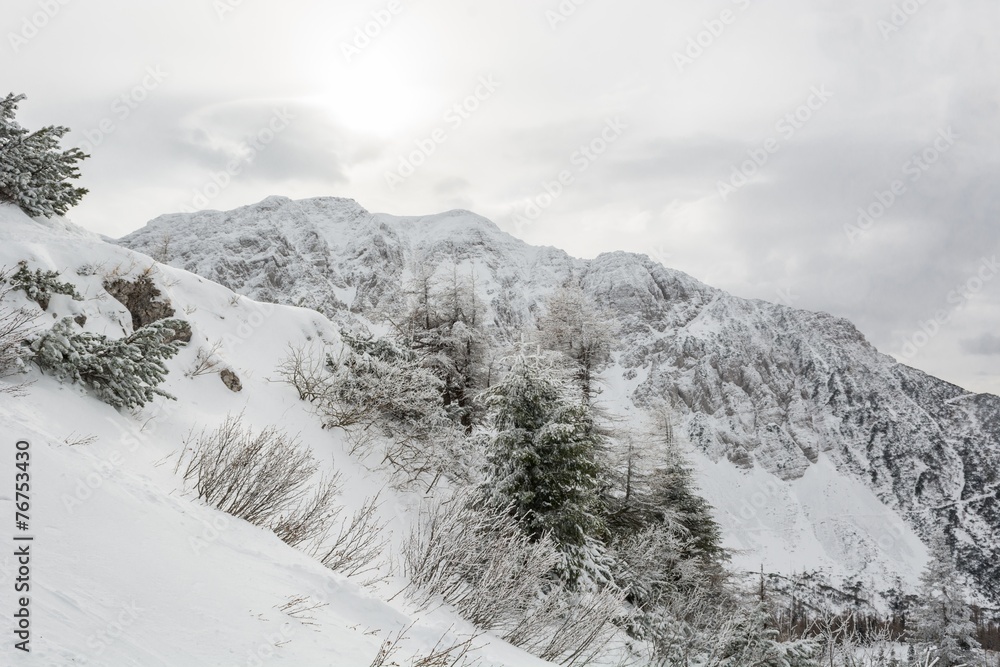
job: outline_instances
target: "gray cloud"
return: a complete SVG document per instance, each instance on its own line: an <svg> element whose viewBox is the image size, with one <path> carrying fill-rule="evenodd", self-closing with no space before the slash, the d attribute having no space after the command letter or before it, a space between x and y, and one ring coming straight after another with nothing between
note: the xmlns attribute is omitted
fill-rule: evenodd
<svg viewBox="0 0 1000 667"><path fill-rule="evenodd" d="M1000 15L996 0L924 4L896 30L888 27L896 0L657 3L647 0L586 4L553 29L544 13L558 2L463 3L440 0L410 4L349 63L341 49L379 3L364 7L289 0L281 9L245 2L223 18L198 0L148 4L140 13L124 0L102 0L101 11L71 2L19 53L0 50L0 62L11 90L29 93L21 118L29 127L54 122L73 126L75 142L113 113L112 104L141 84L150 65L170 73L94 150L82 173L91 193L70 217L97 231L118 237L156 215L189 205L211 174L242 153L240 144L266 124L275 106L287 106L297 117L208 207L230 208L271 195L349 195L371 209L406 215L459 207L479 211L531 242L559 246L583 257L614 249L638 250L738 295L775 300L848 317L882 350L964 386L1000 392L1000 355L982 353L981 331L1000 330L1000 280L988 280L966 299L953 296L1000 247L1000 137L995 133L1000 106L1000 45L994 34ZM449 131L417 171L393 190L384 177L437 126ZM724 8L736 11L738 18L681 72L674 59ZM498 90L456 128L443 122L443 113L472 93L482 75L502 82ZM511 214L567 168L574 180L532 220L516 225ZM570 160L614 116L629 126L585 171ZM719 184L774 136L781 145L745 184L721 199ZM910 181L904 166L951 126L960 139L916 180ZM775 125L806 102L813 86L826 86L834 95L787 139ZM905 180L905 191L859 235L847 231L895 180ZM11 26L36 8L34 0L11 0ZM927 343L905 356L906 343L925 328L935 330Z"/></svg>
<svg viewBox="0 0 1000 667"><path fill-rule="evenodd" d="M970 339L962 339L961 346L966 353L974 355L1000 355L1000 336L987 332L985 332L978 337Z"/></svg>

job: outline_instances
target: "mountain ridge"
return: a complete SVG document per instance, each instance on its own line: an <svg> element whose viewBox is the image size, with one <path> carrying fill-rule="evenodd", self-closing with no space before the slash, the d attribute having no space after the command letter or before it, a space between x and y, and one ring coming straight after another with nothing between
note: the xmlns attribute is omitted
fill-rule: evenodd
<svg viewBox="0 0 1000 667"><path fill-rule="evenodd" d="M546 294L570 279L619 321L620 339L614 363L604 375L616 388L611 403L619 410L665 408L672 414L676 429L702 456L703 482L710 467L725 462L745 475L760 469L790 489L829 460L839 475L861 482L891 514L904 518L906 527L926 540L943 527L951 537L959 564L992 605L1000 601L1000 397L972 393L902 364L878 351L849 320L763 301L738 298L638 254L615 251L580 260L556 248L529 246L475 213L458 210L430 216L394 216L369 212L352 199L330 198L300 200L272 197L229 212L210 211L162 216L117 242L259 300L311 307L341 322L360 314L375 320L402 305L406 283L420 270L474 275L497 340L511 340L533 323ZM795 496L781 501L792 525L807 524L799 534L816 540L825 557L854 550L872 557L871 576L884 579L893 564L912 574L924 557L891 517L881 526L859 515L871 509L845 509L859 516L816 519L831 500ZM730 535L740 544L758 544L723 492L707 481L708 494Z"/></svg>

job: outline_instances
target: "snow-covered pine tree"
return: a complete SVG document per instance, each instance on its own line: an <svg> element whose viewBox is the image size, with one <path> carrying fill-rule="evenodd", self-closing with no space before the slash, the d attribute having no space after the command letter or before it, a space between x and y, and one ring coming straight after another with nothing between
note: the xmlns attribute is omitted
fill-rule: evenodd
<svg viewBox="0 0 1000 667"><path fill-rule="evenodd" d="M616 552L616 583L630 594L630 599L645 613L667 597L699 590L707 594L718 592L726 576L724 564L729 556L721 544L721 531L707 502L698 494L692 471L674 439L667 419L661 417L653 437L634 435L626 439L625 462L619 465L611 484L603 489L603 506L611 542Z"/></svg>
<svg viewBox="0 0 1000 667"><path fill-rule="evenodd" d="M495 433L487 454L489 466L485 488L500 506L511 506L513 514L532 538L550 535L566 558L564 576L570 583L581 579L599 580L606 577L606 563L602 546L594 539L604 530L599 513L598 483L602 473L601 452L605 444L586 405L570 398L574 392L538 357L516 359L507 375L487 393L487 400Z"/></svg>
<svg viewBox="0 0 1000 667"><path fill-rule="evenodd" d="M910 614L910 639L938 659L937 667L952 667L956 665L974 665L983 657L982 649L976 637L976 627L972 620L972 612L964 597L964 589L943 533L939 533L932 540L930 546L931 558L921 575L918 593L919 601Z"/></svg>
<svg viewBox="0 0 1000 667"><path fill-rule="evenodd" d="M116 408L140 407L158 395L173 399L169 394L157 388L169 372L164 363L177 353L179 344L174 336L190 326L181 320L161 320L144 327L121 339L111 340L104 335L74 330L73 318L64 318L51 329L37 337L32 343L33 361L60 379L84 384L90 387L101 400Z"/></svg>
<svg viewBox="0 0 1000 667"><path fill-rule="evenodd" d="M575 378L579 384L585 398L589 402L594 392L593 377L609 357L614 338L614 322L611 316L597 308L577 284L569 283L554 292L544 303L544 311L537 323L539 341L544 348L562 353L573 365Z"/></svg>
<svg viewBox="0 0 1000 667"><path fill-rule="evenodd" d="M77 163L88 157L78 148L60 150L59 141L70 129L62 126L47 126L31 133L15 120L18 105L26 96L11 93L0 101L0 199L15 203L30 216L50 216L65 213L87 193L87 189L74 187L70 181L80 178Z"/></svg>
<svg viewBox="0 0 1000 667"><path fill-rule="evenodd" d="M674 440L670 439L665 444L661 459L652 473L650 481L650 493L646 503L651 507L654 520L658 523L673 522L677 524L683 541L682 558L696 560L707 570L717 570L722 561L728 560L728 555L722 545L722 532L712 513L712 507L697 491L693 472Z"/></svg>
<svg viewBox="0 0 1000 667"><path fill-rule="evenodd" d="M52 294L60 294L67 295L77 301L83 301L82 297L71 283L59 281L59 272L53 271L42 271L41 269L29 270L27 261L23 260L18 263L18 269L9 279L10 284L14 289L23 290L29 298L37 303L43 310L47 310L50 299Z"/></svg>

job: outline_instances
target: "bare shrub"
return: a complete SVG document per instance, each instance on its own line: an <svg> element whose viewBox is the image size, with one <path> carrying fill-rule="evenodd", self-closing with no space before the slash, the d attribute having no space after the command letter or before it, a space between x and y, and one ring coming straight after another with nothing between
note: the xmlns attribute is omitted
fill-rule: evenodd
<svg viewBox="0 0 1000 667"><path fill-rule="evenodd" d="M34 330L33 323L34 315L28 308L16 307L6 304L7 297L14 289L8 282L8 272L0 267L0 378L8 377L22 370L24 366L24 360L28 353L24 343ZM12 385L0 389L0 393L15 394L20 393L22 385Z"/></svg>
<svg viewBox="0 0 1000 667"><path fill-rule="evenodd" d="M315 550L314 554L324 566L349 576L357 576L377 569L379 559L383 552L386 542L382 535L385 523L378 518L379 493L366 500L360 509L353 514L351 518L343 521L336 537Z"/></svg>
<svg viewBox="0 0 1000 667"><path fill-rule="evenodd" d="M332 359L322 347L289 347L288 355L275 372L279 380L294 387L300 399L308 402L326 428L340 427L346 432L351 454L363 459L374 458L371 465L388 467L393 473L393 486L403 489L421 485L428 492L443 477L467 481L475 464L467 460L470 448L462 446L462 437L446 418L439 419L428 415L426 388L418 379L400 380L407 375L405 363L402 371L387 362L374 360L371 367L356 361L357 354L346 350L339 359ZM404 410L403 405L423 405L419 410ZM423 396L420 400L411 400L415 395ZM400 391L400 383L409 388Z"/></svg>
<svg viewBox="0 0 1000 667"><path fill-rule="evenodd" d="M474 642L480 635L472 635L465 639L449 640L445 632L428 653L415 655L410 662L410 667L454 667L465 666L470 667L478 662L478 659L470 663L467 657L469 652L475 649Z"/></svg>
<svg viewBox="0 0 1000 667"><path fill-rule="evenodd" d="M531 541L510 516L506 508L487 505L477 509L469 496L458 496L448 501L425 503L403 548L404 573L410 578L409 598L425 608L438 600L454 605L465 618L484 629L505 631L517 627L534 602L549 585L548 577L561 559L550 539Z"/></svg>
<svg viewBox="0 0 1000 667"><path fill-rule="evenodd" d="M64 443L69 446L87 446L92 444L98 440L98 436L93 434L87 435L79 435L74 431L73 431L64 438Z"/></svg>
<svg viewBox="0 0 1000 667"><path fill-rule="evenodd" d="M334 504L334 500L339 495L341 488L338 474L333 477L322 480L311 497L307 497L298 505L293 507L271 523L270 528L278 537L292 547L324 538L330 526L340 513L341 507Z"/></svg>
<svg viewBox="0 0 1000 667"><path fill-rule="evenodd" d="M601 653L618 630L614 623L623 613L624 594L612 587L590 592L573 592L562 587L550 577L563 557L548 537L537 540L530 539L510 515L508 508L483 503L477 499L460 495L447 501L430 503L421 508L420 515L403 547L404 571L411 581L406 594L423 609L438 601L454 605L463 618L544 659L567 665L584 665Z"/></svg>
<svg viewBox="0 0 1000 667"><path fill-rule="evenodd" d="M307 596L296 595L289 597L285 603L276 607L285 614L305 625L318 626L312 612L323 608L329 606L329 603L314 602Z"/></svg>
<svg viewBox="0 0 1000 667"><path fill-rule="evenodd" d="M545 660L568 666L592 664L595 658L601 655L619 630L614 621L622 622L625 595L611 586L599 590L575 592L562 588L555 588L535 605L516 628L502 636L505 640Z"/></svg>
<svg viewBox="0 0 1000 667"><path fill-rule="evenodd" d="M199 348L194 365L191 370L184 374L189 378L191 378L218 372L218 367L222 360L220 359L219 354L222 347L222 341L218 340L209 349Z"/></svg>
<svg viewBox="0 0 1000 667"><path fill-rule="evenodd" d="M391 473L391 483L393 487L402 490L418 489L428 495L443 477L461 484L475 480L476 458L481 452L479 448L469 446L468 441L458 429L449 424L442 424L432 436L427 438L413 438L406 435L389 435L364 428L354 427L344 429L350 453L363 461L369 461L373 467L387 468Z"/></svg>
<svg viewBox="0 0 1000 667"><path fill-rule="evenodd" d="M464 639L452 640L448 638L450 630L442 635L430 651L422 654L418 653L411 657L407 663L408 667L472 667L479 662L478 659L469 663L468 653L476 648L473 643L480 635L473 635ZM405 634L413 627L412 623L397 632L389 636L381 645L378 652L368 667L378 667L399 666L400 662L394 659L396 655L401 649L401 643L409 638Z"/></svg>
<svg viewBox="0 0 1000 667"><path fill-rule="evenodd" d="M821 664L839 667L891 667L896 649L899 645L889 628L880 628L865 636L859 632L854 613L844 615L828 617L817 622L813 629L822 645ZM906 663L914 667L932 667L938 661L927 651L918 656L915 663Z"/></svg>
<svg viewBox="0 0 1000 667"><path fill-rule="evenodd" d="M318 469L315 459L292 438L270 426L255 434L241 425L242 416L229 415L219 428L209 433L204 432L187 442L186 453L178 460L178 469L184 464L183 480L193 486L199 498L221 510L258 526L268 528L293 545L325 534L338 511L331 501L339 489L336 476L322 481L316 491L312 491L311 481Z"/></svg>
<svg viewBox="0 0 1000 667"><path fill-rule="evenodd" d="M325 366L326 362L324 353L320 350L304 346L295 347L290 345L288 355L277 369L277 376L283 382L292 386L297 390L299 399L312 403L317 403L333 395L332 379Z"/></svg>

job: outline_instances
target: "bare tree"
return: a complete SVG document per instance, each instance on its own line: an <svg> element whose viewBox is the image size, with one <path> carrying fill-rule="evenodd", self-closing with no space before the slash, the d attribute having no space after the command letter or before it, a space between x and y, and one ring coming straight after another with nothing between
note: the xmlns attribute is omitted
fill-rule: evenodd
<svg viewBox="0 0 1000 667"><path fill-rule="evenodd" d="M567 284L553 293L544 302L544 312L537 322L539 342L544 348L561 352L574 367L574 375L581 388L585 399L589 402L594 393L594 376L609 359L615 331L615 322L611 315L597 307L577 284Z"/></svg>

